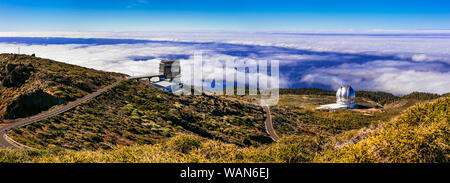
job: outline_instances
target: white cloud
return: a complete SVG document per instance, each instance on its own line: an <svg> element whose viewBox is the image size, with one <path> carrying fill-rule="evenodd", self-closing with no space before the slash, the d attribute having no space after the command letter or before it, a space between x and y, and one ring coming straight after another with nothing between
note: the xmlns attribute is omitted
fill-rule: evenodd
<svg viewBox="0 0 450 183"><path fill-rule="evenodd" d="M415 91L437 93L441 94L449 92L450 80L450 72L442 72L436 71L435 65L425 66L427 65L415 65L411 63L403 61L391 61L375 61L362 64L344 64L337 67L316 69L311 71L302 78L302 82L319 83L337 88L342 83L351 83L354 88L358 90L362 90L383 91L392 93L396 95L403 95Z"/></svg>
<svg viewBox="0 0 450 183"><path fill-rule="evenodd" d="M203 51L205 60L211 63L216 63L225 60L233 60L242 61L248 58L258 59L279 60L282 68L280 85L284 87L291 86L296 83L313 83L336 87L343 82L353 85L356 89L365 90L385 91L400 95L406 94L414 91L423 91L439 93L445 93L450 92L450 44L450 36L445 36L438 34L434 36L376 36L358 35L350 36L334 35L274 34L270 33L232 32L187 33L183 32L107 32L75 33L66 32L54 33L10 33L0 32L0 36L7 37L21 36L46 37L119 38L123 39L128 38L164 41L158 42L131 44L99 45L75 44L52 45L0 43L0 52L17 52L17 47L21 48L22 53L30 54L34 53L38 56L92 68L125 73L131 75L154 73L158 71L159 60L168 55L193 55L194 51ZM211 76L222 71L213 64L208 65ZM145 61L135 61L133 57L146 57ZM193 58L181 58L184 62L189 63Z"/></svg>
<svg viewBox="0 0 450 183"><path fill-rule="evenodd" d="M418 62L422 62L427 60L427 56L424 54L417 54L412 56L412 60Z"/></svg>

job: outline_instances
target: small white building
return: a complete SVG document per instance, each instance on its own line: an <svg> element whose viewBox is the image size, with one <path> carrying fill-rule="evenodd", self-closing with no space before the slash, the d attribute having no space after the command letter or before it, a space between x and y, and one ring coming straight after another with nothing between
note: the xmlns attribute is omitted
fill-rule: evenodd
<svg viewBox="0 0 450 183"><path fill-rule="evenodd" d="M160 82L156 82L149 85L152 86L158 89L168 92L170 92L180 89L181 85L176 83L174 83L167 81L158 81Z"/></svg>
<svg viewBox="0 0 450 183"><path fill-rule="evenodd" d="M315 108L318 109L351 109L355 108L355 92L352 87L348 85L343 85L345 86L341 86L337 91L336 96L336 103L332 104L320 105L322 106Z"/></svg>

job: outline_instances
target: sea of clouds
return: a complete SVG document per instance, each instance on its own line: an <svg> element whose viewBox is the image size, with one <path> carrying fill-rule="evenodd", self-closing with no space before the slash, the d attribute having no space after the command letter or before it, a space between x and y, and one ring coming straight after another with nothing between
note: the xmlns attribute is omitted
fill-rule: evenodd
<svg viewBox="0 0 450 183"><path fill-rule="evenodd" d="M194 53L202 53L202 59L210 64L203 71L211 73L219 73L223 67L221 63L229 61L244 62L249 59L258 60L279 60L280 66L280 87L316 87L328 89L335 89L342 84L349 84L357 90L385 91L398 95L403 95L415 91L429 92L442 94L450 92L450 32L441 32L371 33L346 34L326 33L282 33L260 32L135 32L111 33L100 32L90 33L20 33L2 32L0 36L0 53L17 53L19 48L21 53L30 54L35 53L37 57L49 58L64 62L102 70L119 72L131 75L140 75L158 72L158 65L161 59L176 59L180 60L185 71L191 70ZM113 38L113 41L97 38ZM203 74L211 77L215 74ZM66 37L57 39L54 37Z"/></svg>

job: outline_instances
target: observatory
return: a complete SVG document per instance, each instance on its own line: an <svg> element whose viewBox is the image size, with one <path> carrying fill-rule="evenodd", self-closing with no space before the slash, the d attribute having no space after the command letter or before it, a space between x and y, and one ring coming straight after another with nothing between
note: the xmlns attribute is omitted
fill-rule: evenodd
<svg viewBox="0 0 450 183"><path fill-rule="evenodd" d="M180 62L177 60L163 60L160 62L159 73L159 81L150 84L150 86L169 92L173 92L181 88L182 87L181 80L181 73Z"/></svg>
<svg viewBox="0 0 450 183"><path fill-rule="evenodd" d="M336 93L336 103L332 104L322 105L321 106L316 108L317 109L351 109L355 108L355 92L351 86L347 85L340 86Z"/></svg>
<svg viewBox="0 0 450 183"><path fill-rule="evenodd" d="M180 62L177 60L162 60L160 64L159 70L159 74L164 76L164 79L172 81L173 80L180 76L181 71L180 66Z"/></svg>

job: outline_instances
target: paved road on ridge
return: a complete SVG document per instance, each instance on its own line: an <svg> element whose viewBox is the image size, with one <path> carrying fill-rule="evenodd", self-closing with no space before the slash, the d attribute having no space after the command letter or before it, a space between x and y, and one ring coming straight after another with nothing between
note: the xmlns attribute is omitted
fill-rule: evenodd
<svg viewBox="0 0 450 183"><path fill-rule="evenodd" d="M265 127L267 132L271 138L275 141L278 141L280 139L276 133L273 127L272 119L271 115L270 108L269 106L263 106L263 108L266 113Z"/></svg>
<svg viewBox="0 0 450 183"><path fill-rule="evenodd" d="M266 131L272 140L277 141L280 139L278 135L276 133L273 127L272 117L271 114L270 108L268 105L260 104L262 103L257 103L249 102L244 100L240 100L232 97L227 97L226 99L234 101L239 101L243 103L245 103L249 105L262 106L263 109L265 113L266 118L265 119L265 127Z"/></svg>
<svg viewBox="0 0 450 183"><path fill-rule="evenodd" d="M280 139L278 135L276 133L273 127L272 117L271 114L270 108L268 105L260 104L262 103L257 103L249 102L244 100L240 100L232 97L227 97L226 99L234 101L237 101L248 104L249 105L262 106L263 109L265 113L266 118L265 121L265 127L266 131L272 140L277 141Z"/></svg>
<svg viewBox="0 0 450 183"><path fill-rule="evenodd" d="M13 128L24 126L32 123L40 121L44 119L52 117L67 111L99 95L105 91L115 86L125 79L123 78L115 78L118 80L112 84L100 89L77 100L68 103L68 104L60 106L52 110L43 112L33 116L11 120L4 121L6 124L0 124L0 138L0 148L5 148L9 147L14 148L20 148L20 145L15 144L8 140L5 134L5 129L9 130Z"/></svg>

